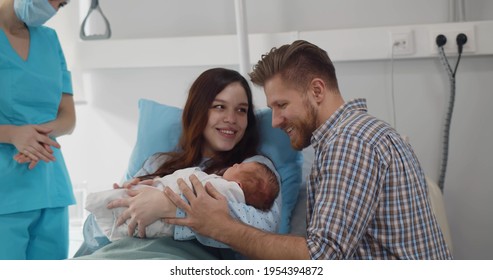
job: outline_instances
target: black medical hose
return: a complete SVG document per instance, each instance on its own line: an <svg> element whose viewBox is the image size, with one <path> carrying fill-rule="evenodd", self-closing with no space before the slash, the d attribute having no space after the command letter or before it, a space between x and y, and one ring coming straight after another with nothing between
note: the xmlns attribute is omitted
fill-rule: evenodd
<svg viewBox="0 0 493 280"><path fill-rule="evenodd" d="M444 185L448 160L449 147L450 129L452 117L453 110L455 101L456 87L456 81L455 79L456 73L460 60L463 49L463 45L467 42L467 36L461 33L457 36L456 40L458 47L458 58L453 72L445 54L443 46L447 41L444 35L438 35L436 40L438 47L440 60L444 68L448 75L450 84L450 95L449 104L446 116L444 128L443 142L443 146L441 164L440 174L439 178L438 185L443 194L444 189Z"/></svg>
<svg viewBox="0 0 493 280"><path fill-rule="evenodd" d="M440 60L444 68L448 75L450 84L450 96L448 109L446 115L445 123L444 128L443 143L441 165L440 173L438 185L443 194L444 184L448 160L450 127L455 100L455 76L446 58L443 46L439 48Z"/></svg>

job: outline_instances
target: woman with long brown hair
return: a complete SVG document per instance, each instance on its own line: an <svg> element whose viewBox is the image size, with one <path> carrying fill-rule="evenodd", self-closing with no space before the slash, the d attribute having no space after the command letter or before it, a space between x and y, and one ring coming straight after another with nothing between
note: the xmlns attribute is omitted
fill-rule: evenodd
<svg viewBox="0 0 493 280"><path fill-rule="evenodd" d="M254 111L251 90L245 78L236 71L222 68L214 68L205 71L198 77L190 88L189 95L182 114L182 133L176 150L170 152L156 153L146 160L142 168L135 174L133 179L124 183L122 187L127 188L151 178L170 174L179 169L196 166L201 168L204 172L222 175L225 169L237 163L248 161L259 161L267 164L275 171L272 163L265 157L258 155L259 136L256 118ZM167 203L162 203L166 198L164 193L154 188L146 188L138 190L128 190L130 197L113 201L108 206L109 208L122 207L128 207L118 219L118 224L128 223L128 229L131 234L137 228L141 237L145 237L145 227L158 219L183 215L180 209L175 212L174 208L166 208ZM243 222L268 231L277 231L280 220L280 194L269 211L261 211L245 204L230 202L231 214ZM183 227L175 227L174 240L188 240L196 237L190 229ZM103 251L111 251L111 247L122 240L118 240L114 243L105 247ZM107 256L94 256L94 258L112 258ZM203 246L197 243L193 245L195 251L196 245ZM134 242L147 242L143 240ZM170 239L165 241L173 243ZM82 256L79 252L76 256Z"/></svg>

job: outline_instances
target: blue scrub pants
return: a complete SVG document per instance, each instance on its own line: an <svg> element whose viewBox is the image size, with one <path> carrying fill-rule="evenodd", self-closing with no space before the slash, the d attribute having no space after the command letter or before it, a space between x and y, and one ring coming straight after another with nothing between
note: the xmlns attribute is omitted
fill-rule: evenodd
<svg viewBox="0 0 493 280"><path fill-rule="evenodd" d="M69 214L68 207L62 207L58 208L49 208L24 212L0 215L0 260L33 260L64 259L68 258L69 236L68 218Z"/></svg>

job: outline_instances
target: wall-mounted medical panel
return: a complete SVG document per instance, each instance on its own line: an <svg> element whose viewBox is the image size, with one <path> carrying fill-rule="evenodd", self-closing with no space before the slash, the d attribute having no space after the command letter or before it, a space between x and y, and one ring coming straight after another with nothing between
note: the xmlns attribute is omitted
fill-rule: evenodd
<svg viewBox="0 0 493 280"><path fill-rule="evenodd" d="M259 34L252 34L248 36L250 52L250 60L252 64L256 63L262 54L267 52L273 47L292 42L297 39L307 40L318 45L327 51L333 61L357 61L391 59L404 59L436 57L437 53L434 41L437 33L443 33L452 37L454 34L464 32L471 35L468 42L464 47L464 55L493 55L493 21L481 21L477 22L460 22L437 24L399 26L311 31ZM238 50L238 41L235 35L218 35L213 36L178 37L164 38L107 40L95 41L79 41L76 50L82 69L121 68L196 66L223 65L238 65L240 60ZM448 38L447 52L452 55L455 42L455 38ZM410 44L406 46L402 45L396 46L396 42ZM403 48L399 51L398 47L405 48L412 48L410 52Z"/></svg>

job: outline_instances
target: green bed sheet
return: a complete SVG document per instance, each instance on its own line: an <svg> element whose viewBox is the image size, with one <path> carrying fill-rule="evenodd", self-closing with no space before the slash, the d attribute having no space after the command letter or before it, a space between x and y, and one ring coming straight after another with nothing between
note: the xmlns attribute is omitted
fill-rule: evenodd
<svg viewBox="0 0 493 280"><path fill-rule="evenodd" d="M224 252L219 250L202 246L196 240L186 241L176 241L168 236L163 238L151 239L125 238L111 243L89 255L74 258L74 260L103 260L107 259L116 260L158 259L179 260L212 260L222 258Z"/></svg>

